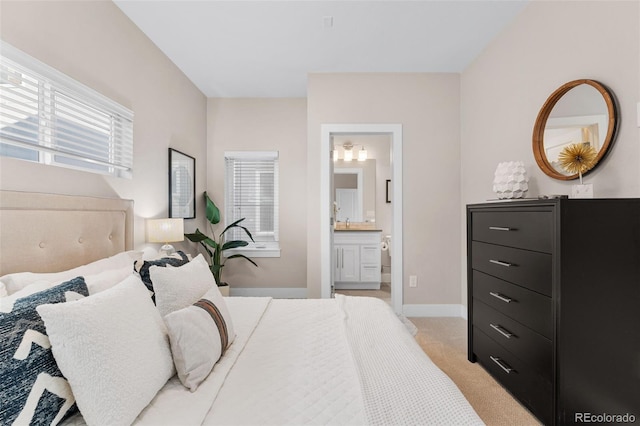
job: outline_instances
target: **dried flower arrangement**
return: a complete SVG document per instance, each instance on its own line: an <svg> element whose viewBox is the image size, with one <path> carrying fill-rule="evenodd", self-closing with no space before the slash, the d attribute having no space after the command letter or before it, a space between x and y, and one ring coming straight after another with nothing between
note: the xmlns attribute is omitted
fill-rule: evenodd
<svg viewBox="0 0 640 426"><path fill-rule="evenodd" d="M595 149L588 143L580 143L570 145L564 148L558 156L558 160L562 168L571 174L578 174L580 179L580 184L582 184L582 174L594 167L596 163L597 153Z"/></svg>

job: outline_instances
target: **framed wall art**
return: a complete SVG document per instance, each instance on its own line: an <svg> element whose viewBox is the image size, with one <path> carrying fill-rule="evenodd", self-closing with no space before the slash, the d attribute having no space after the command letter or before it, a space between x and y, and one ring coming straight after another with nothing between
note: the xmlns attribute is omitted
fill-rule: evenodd
<svg viewBox="0 0 640 426"><path fill-rule="evenodd" d="M196 205L195 204L195 158L169 147L169 218L179 218L190 219L195 218Z"/></svg>

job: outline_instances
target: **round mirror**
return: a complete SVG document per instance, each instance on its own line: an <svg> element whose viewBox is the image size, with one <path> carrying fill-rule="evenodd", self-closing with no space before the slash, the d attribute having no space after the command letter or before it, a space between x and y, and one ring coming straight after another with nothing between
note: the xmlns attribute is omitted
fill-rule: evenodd
<svg viewBox="0 0 640 426"><path fill-rule="evenodd" d="M583 173L583 175L596 168L598 164L605 156L613 144L617 128L617 111L613 95L605 86L594 80L583 79L569 82L563 85L550 95L539 112L533 131L533 148L534 156L538 165L544 173L553 178L563 180L571 180L579 177L578 173L572 174L565 171L559 164L558 157L563 150L571 145L582 144L592 147L597 153L596 159L592 168Z"/></svg>

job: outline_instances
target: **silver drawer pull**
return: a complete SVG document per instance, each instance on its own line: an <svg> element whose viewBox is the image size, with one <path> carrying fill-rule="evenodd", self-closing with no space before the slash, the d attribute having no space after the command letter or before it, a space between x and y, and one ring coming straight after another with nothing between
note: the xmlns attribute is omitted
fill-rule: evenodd
<svg viewBox="0 0 640 426"><path fill-rule="evenodd" d="M490 359L495 363L508 374L512 372L516 373L516 371L498 357L490 356Z"/></svg>
<svg viewBox="0 0 640 426"><path fill-rule="evenodd" d="M511 231L514 229L507 227L501 227L493 226L489 226L489 230L502 231Z"/></svg>
<svg viewBox="0 0 640 426"><path fill-rule="evenodd" d="M490 259L489 262L494 264L506 267L510 267L514 265L513 264L497 260Z"/></svg>
<svg viewBox="0 0 640 426"><path fill-rule="evenodd" d="M509 303L514 299L512 299L510 298L495 292L489 292L490 295L504 302Z"/></svg>
<svg viewBox="0 0 640 426"><path fill-rule="evenodd" d="M499 325L495 325L490 323L490 327L492 328L502 335L508 339L509 339L512 337L517 337L517 336L500 326Z"/></svg>

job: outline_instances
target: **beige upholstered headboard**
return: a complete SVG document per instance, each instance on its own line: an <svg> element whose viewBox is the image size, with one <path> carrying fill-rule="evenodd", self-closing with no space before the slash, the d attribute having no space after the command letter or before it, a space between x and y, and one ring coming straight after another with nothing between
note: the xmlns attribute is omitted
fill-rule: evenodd
<svg viewBox="0 0 640 426"><path fill-rule="evenodd" d="M0 191L0 276L15 272L57 272L88 263L133 248L133 201L129 200L11 191Z"/></svg>

